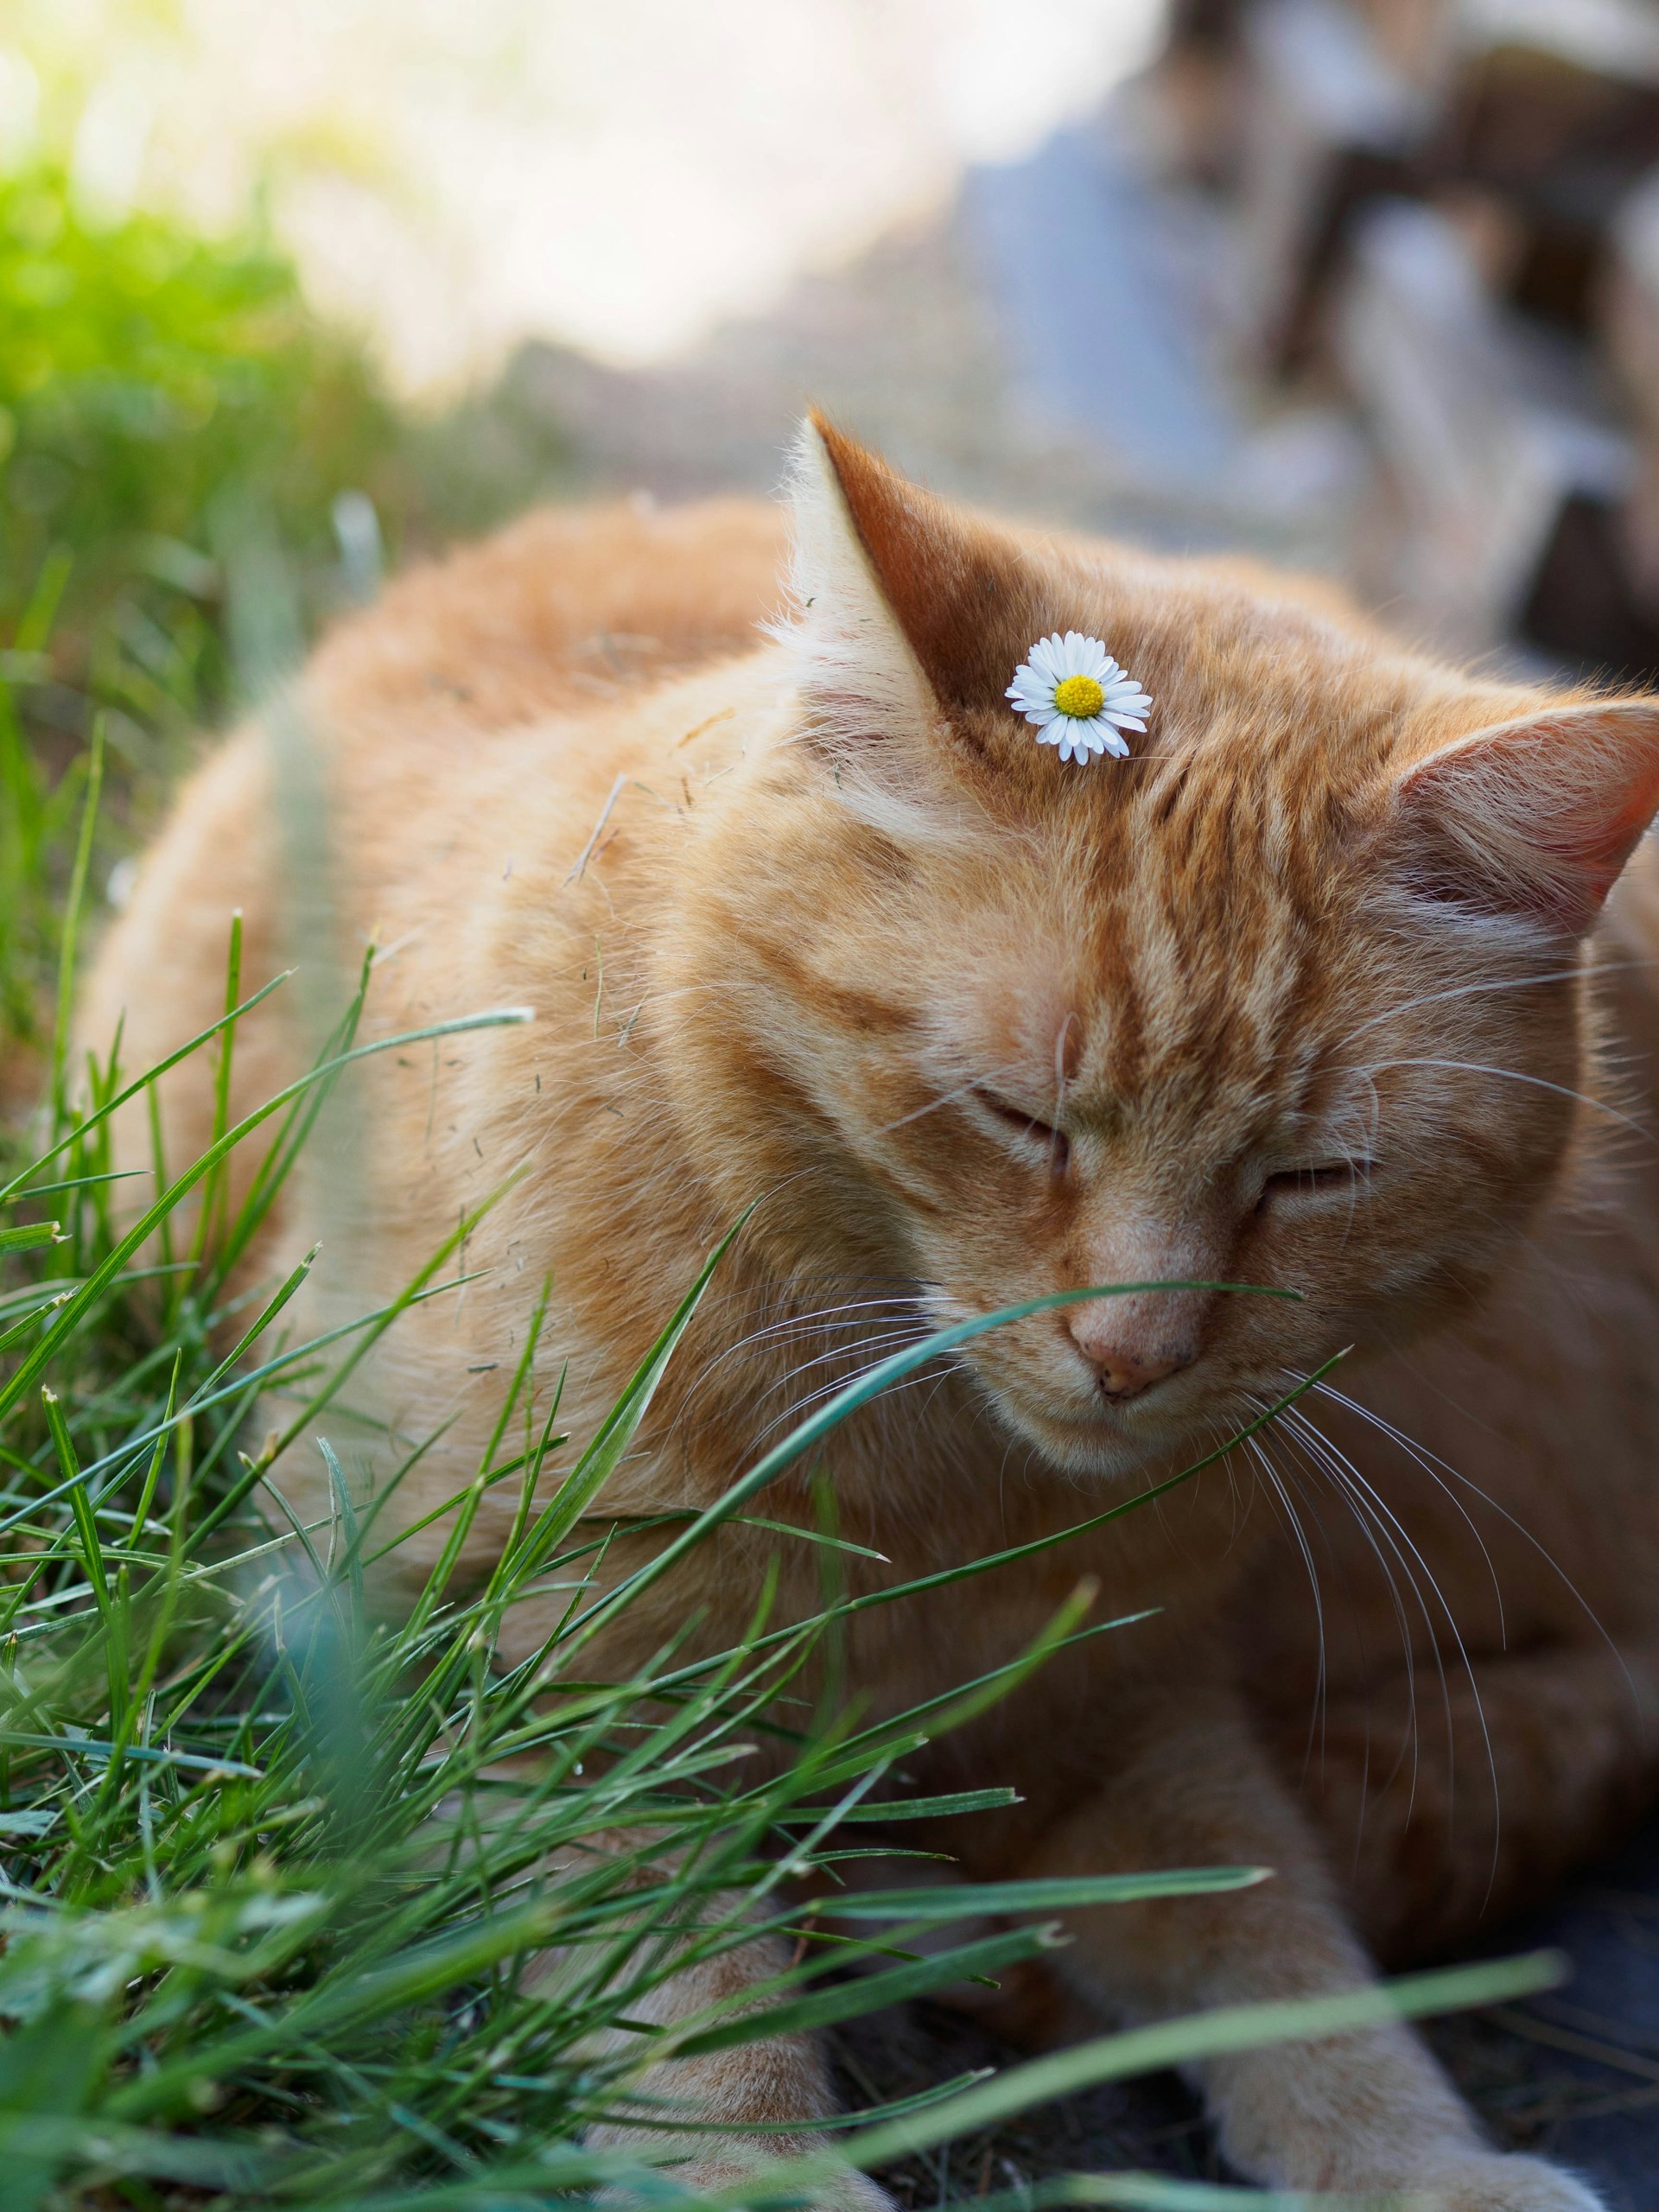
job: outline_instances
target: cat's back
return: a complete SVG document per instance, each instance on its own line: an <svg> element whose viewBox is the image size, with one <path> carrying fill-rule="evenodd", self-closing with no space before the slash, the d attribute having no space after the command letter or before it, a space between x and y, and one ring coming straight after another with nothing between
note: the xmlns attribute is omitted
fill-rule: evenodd
<svg viewBox="0 0 1659 2212"><path fill-rule="evenodd" d="M451 935L463 912L480 917L480 887L535 853L566 858L599 819L617 773L640 773L641 737L659 701L684 689L683 679L752 652L783 603L785 546L775 509L728 499L666 510L642 500L537 511L487 540L412 571L389 588L373 609L327 637L306 672L299 702L301 736L320 768L312 789L326 797L319 825L337 906L376 942ZM434 944L422 960L439 997L487 989L488 977L463 977ZM293 804L276 808L292 824Z"/></svg>
<svg viewBox="0 0 1659 2212"><path fill-rule="evenodd" d="M182 788L88 983L80 1029L89 1045L105 1046L124 1020L126 1065L149 1065L213 1018L221 1004L230 915L245 915L244 979L258 982L288 962L295 839L304 842L308 790L327 811L334 872L346 862L347 904L377 906L385 874L406 873L412 852L485 799L484 786L518 775L538 785L561 752L576 806L607 771L579 747L549 748L542 734L759 642L756 628L780 607L786 549L778 510L760 501L719 499L667 511L640 499L592 506L537 510L493 537L411 570L327 636L298 687L280 705L221 744ZM142 987L159 972L168 977L165 994Z"/></svg>
<svg viewBox="0 0 1659 2212"><path fill-rule="evenodd" d="M342 736L395 734L405 743L511 729L605 702L755 642L756 626L780 607L785 546L779 511L761 502L721 499L667 510L640 499L597 506L539 509L490 538L415 569L391 585L371 611L343 625L324 642L307 677L308 696Z"/></svg>

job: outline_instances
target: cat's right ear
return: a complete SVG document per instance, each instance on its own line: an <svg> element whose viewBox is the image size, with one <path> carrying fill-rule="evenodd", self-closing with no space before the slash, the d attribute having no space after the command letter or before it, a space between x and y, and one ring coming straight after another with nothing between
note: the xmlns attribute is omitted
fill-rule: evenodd
<svg viewBox="0 0 1659 2212"><path fill-rule="evenodd" d="M1641 698L1563 706L1477 732L1418 761L1404 776L1395 794L1394 834L1402 873L1415 890L1467 910L1522 919L1554 935L1581 936L1593 925L1605 899L1659 806L1659 701Z"/></svg>

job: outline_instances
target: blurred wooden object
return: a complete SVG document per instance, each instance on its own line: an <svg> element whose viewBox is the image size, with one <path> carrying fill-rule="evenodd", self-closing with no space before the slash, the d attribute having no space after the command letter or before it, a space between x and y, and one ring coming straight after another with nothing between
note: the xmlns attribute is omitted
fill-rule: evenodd
<svg viewBox="0 0 1659 2212"><path fill-rule="evenodd" d="M1455 51L1458 10L1454 0L1356 0L1356 6L1386 61L1414 86L1431 95L1443 88Z"/></svg>
<svg viewBox="0 0 1659 2212"><path fill-rule="evenodd" d="M1370 592L1452 650L1479 652L1518 635L1558 660L1624 677L1659 673L1659 0L1174 0L1169 79L1191 174L1227 191L1237 238L1237 352L1246 372L1272 382L1338 372L1355 400L1378 462L1373 508L1358 534Z"/></svg>
<svg viewBox="0 0 1659 2212"><path fill-rule="evenodd" d="M1635 486L1620 517L1619 549L1630 590L1646 619L1659 626L1659 170L1624 202L1612 232L1612 250L1601 300L1602 322L1610 362L1634 421L1639 459Z"/></svg>
<svg viewBox="0 0 1659 2212"><path fill-rule="evenodd" d="M1471 207L1484 200L1489 227L1507 232L1499 289L1517 306L1570 329L1587 331L1615 213L1637 180L1659 161L1659 10L1651 0L1257 0L1247 8L1197 4L1180 10L1167 69L1173 98L1185 102L1190 172L1235 188L1245 288L1251 301L1249 366L1280 377L1305 366L1318 351L1321 304L1340 256L1343 231L1358 205L1384 194L1459 194Z"/></svg>
<svg viewBox="0 0 1659 2212"><path fill-rule="evenodd" d="M1523 640L1572 669L1623 685L1659 684L1659 615L1652 601L1637 589L1630 562L1629 504L1580 493L1568 497L1539 562L1531 591L1519 613L1516 629Z"/></svg>
<svg viewBox="0 0 1659 2212"><path fill-rule="evenodd" d="M1338 259L1344 226L1354 208L1368 198L1407 187L1415 146L1429 118L1419 93L1383 57L1363 20L1337 0L1260 0L1245 23L1237 212L1243 288L1252 308L1245 343L1256 369L1279 376L1302 365L1316 346L1322 295Z"/></svg>
<svg viewBox="0 0 1659 2212"><path fill-rule="evenodd" d="M1505 292L1513 303L1564 327L1587 331L1618 208L1640 177L1659 160L1659 12L1644 0L1465 0L1455 24L1456 46L1440 121L1424 153L1425 179L1485 192L1503 203L1521 238Z"/></svg>
<svg viewBox="0 0 1659 2212"><path fill-rule="evenodd" d="M1452 651L1481 652L1515 630L1533 605L1541 564L1553 550L1564 513L1575 500L1605 507L1623 500L1635 467L1630 445L1598 405L1579 348L1525 328L1491 302L1477 254L1453 218L1426 205L1397 200L1369 211L1359 225L1336 321L1337 353L1380 455L1382 490L1369 534L1366 582L1373 595L1412 626Z"/></svg>

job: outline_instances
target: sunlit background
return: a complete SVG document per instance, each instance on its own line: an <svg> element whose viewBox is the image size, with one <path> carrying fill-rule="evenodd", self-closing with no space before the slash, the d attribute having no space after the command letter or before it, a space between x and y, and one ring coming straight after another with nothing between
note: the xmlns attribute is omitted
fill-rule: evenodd
<svg viewBox="0 0 1659 2212"><path fill-rule="evenodd" d="M1640 678L1659 661L1659 0L10 0L0 25L0 619L51 637L52 683L23 691L24 715L73 736L94 666L127 671L104 702L135 760L155 753L156 728L216 718L234 692L233 545L270 537L295 581L295 639L371 588L380 569L548 496L773 488L793 422L814 401L945 492L1174 547L1237 546L1338 575L1408 632L1461 655Z"/></svg>
<svg viewBox="0 0 1659 2212"><path fill-rule="evenodd" d="M136 827L192 742L256 680L239 573L283 575L289 652L398 564L548 497L774 489L793 423L812 402L947 493L1173 548L1236 547L1336 575L1407 632L1456 654L1628 680L1659 671L1659 0L10 0L0 11L0 638L45 792L100 710L130 774ZM0 887L0 969L28 902Z"/></svg>
<svg viewBox="0 0 1659 2212"><path fill-rule="evenodd" d="M1410 627L1465 652L1517 643L1557 658L1638 671L1652 664L1659 539L1641 454L1652 390L1649 306L1659 18L1650 0L14 0L0 21L0 168L57 164L73 220L106 235L147 214L210 240L258 235L293 262L304 300L406 424L428 432L418 493L406 481L378 522L400 545L475 525L537 493L621 483L671 495L719 484L770 485L791 416L815 397L948 490L1173 543L1239 543L1340 573ZM13 297L27 308L45 278L14 270ZM24 468L21 503L41 507L45 478ZM41 363L11 376L26 413Z"/></svg>
<svg viewBox="0 0 1659 2212"><path fill-rule="evenodd" d="M110 217L140 203L163 204L221 227L261 191L318 304L360 325L404 392L440 394L491 371L525 337L553 338L627 364L672 356L731 315L764 311L799 271L846 259L895 223L943 206L969 162L1018 158L1063 120L1088 116L1110 86L1149 60L1160 27L1160 0L638 0L600 7L575 0L184 0L170 7L118 0L48 0L24 10L8 60L0 126L14 149L54 108L67 130L77 191Z"/></svg>

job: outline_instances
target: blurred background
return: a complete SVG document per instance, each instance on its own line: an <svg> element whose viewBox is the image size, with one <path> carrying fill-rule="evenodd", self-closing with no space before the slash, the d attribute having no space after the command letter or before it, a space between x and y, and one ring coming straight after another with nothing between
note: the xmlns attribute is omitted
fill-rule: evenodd
<svg viewBox="0 0 1659 2212"><path fill-rule="evenodd" d="M1659 478L1644 464L1659 386L1659 19L1647 0L9 0L0 53L8 567L107 524L215 557L194 479L270 478L283 526L306 535L312 503L361 489L398 552L546 493L614 485L676 495L719 483L770 487L789 423L810 395L945 488L1181 543L1243 542L1333 569L1456 652L1516 641L1542 654L1640 672L1659 658ZM242 447L281 419L281 465Z"/></svg>
<svg viewBox="0 0 1659 2212"><path fill-rule="evenodd" d="M72 737L102 702L113 747L139 759L178 706L187 724L223 704L226 560L238 537L268 529L297 564L305 624L372 588L378 567L550 495L773 486L791 423L811 398L944 491L1173 545L1239 544L1340 575L1404 628L1451 650L1643 676L1659 667L1659 19L1651 0L9 0L0 20L0 621L23 715Z"/></svg>
<svg viewBox="0 0 1659 2212"><path fill-rule="evenodd" d="M118 905L139 843L204 731L393 566L546 498L773 488L791 425L811 400L943 492L1173 548L1234 546L1338 575L1410 636L1510 666L1659 679L1659 0L4 0L0 9L0 1108L34 1095L75 834L99 735L105 793L88 881ZM1440 2034L1453 2063L1499 2131L1628 2178L1633 2208L1659 2164L1659 1852L1611 1872L1556 1923L1585 1969L1569 1998ZM1174 2094L1067 2120L1064 2160L1128 2127L1146 2162L1205 2168L1191 2109ZM848 2063L903 2069L892 2045Z"/></svg>

